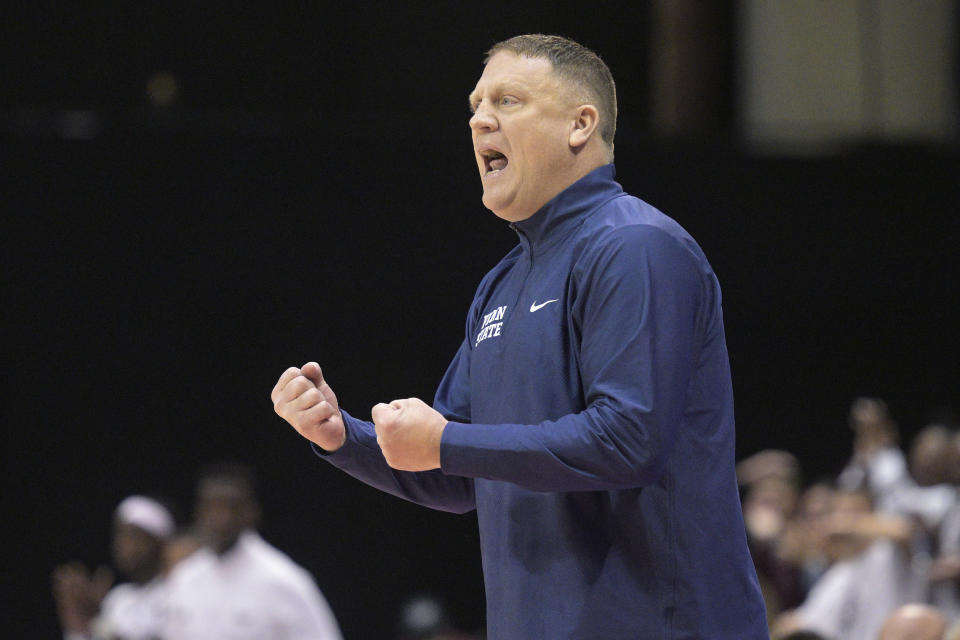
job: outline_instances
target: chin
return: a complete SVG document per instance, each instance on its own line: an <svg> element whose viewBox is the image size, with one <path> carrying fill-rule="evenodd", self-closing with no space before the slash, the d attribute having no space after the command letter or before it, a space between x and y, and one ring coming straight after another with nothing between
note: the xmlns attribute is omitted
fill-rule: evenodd
<svg viewBox="0 0 960 640"><path fill-rule="evenodd" d="M482 198L482 202L484 206L498 217L504 218L504 207L500 204L485 194Z"/></svg>
<svg viewBox="0 0 960 640"><path fill-rule="evenodd" d="M495 205L488 205L485 201L483 205L495 215L495 216L508 222L514 222L520 219L513 215L511 211L503 207Z"/></svg>

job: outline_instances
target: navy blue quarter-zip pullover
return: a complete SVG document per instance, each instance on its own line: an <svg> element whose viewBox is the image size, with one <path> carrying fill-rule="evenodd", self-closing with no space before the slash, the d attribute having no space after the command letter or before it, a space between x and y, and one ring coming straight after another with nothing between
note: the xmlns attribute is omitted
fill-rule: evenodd
<svg viewBox="0 0 960 640"><path fill-rule="evenodd" d="M512 225L521 241L481 282L467 317L465 338L437 391L434 407L449 419L442 438L440 470L410 474L389 469L378 449L373 426L343 413L349 436L343 448L323 458L375 487L434 508L460 512L477 508L487 600L488 635L491 640L572 639L756 640L768 638L764 607L747 547L735 475L733 400L718 281L699 246L676 222L637 198L624 194L609 165L597 169L559 194L532 217Z"/></svg>

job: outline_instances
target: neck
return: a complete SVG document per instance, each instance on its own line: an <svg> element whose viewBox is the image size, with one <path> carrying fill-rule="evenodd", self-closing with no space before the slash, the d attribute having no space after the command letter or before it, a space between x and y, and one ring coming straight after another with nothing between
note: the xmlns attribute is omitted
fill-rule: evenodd
<svg viewBox="0 0 960 640"><path fill-rule="evenodd" d="M240 532L229 538L217 541L211 546L212 550L219 556L222 556L232 549L236 547L242 532Z"/></svg>
<svg viewBox="0 0 960 640"><path fill-rule="evenodd" d="M130 577L133 582L139 585L145 585L154 579L160 572L160 564L158 560L154 560L144 564L144 566L137 570L131 573Z"/></svg>

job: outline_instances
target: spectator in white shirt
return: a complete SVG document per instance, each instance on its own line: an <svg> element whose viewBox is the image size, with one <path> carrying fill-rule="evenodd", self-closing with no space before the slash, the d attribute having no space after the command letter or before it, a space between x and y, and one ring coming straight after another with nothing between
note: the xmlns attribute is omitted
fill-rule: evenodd
<svg viewBox="0 0 960 640"><path fill-rule="evenodd" d="M109 569L101 566L91 575L79 561L59 567L54 571L54 595L65 640L153 640L158 638L164 612L161 574L164 543L173 534L174 522L168 510L158 502L150 498L136 495L124 499L115 510L112 539L113 564L131 581L109 588L114 579Z"/></svg>
<svg viewBox="0 0 960 640"><path fill-rule="evenodd" d="M886 616L906 601L909 570L907 547L912 536L912 526L909 520L872 513L869 496L863 492L839 491L834 495L829 520L826 524L829 531L827 553L833 562L813 586L801 606L780 616L774 623L775 636L801 630L815 631L829 637L845 640L875 640Z"/></svg>
<svg viewBox="0 0 960 640"><path fill-rule="evenodd" d="M273 640L341 640L341 635L333 613L309 573L260 537L255 531L260 515L252 472L247 467L234 463L223 463L207 469L198 483L195 510L195 530L205 546L178 563L168 578L168 615L162 637L180 640L256 639L269 638Z"/></svg>

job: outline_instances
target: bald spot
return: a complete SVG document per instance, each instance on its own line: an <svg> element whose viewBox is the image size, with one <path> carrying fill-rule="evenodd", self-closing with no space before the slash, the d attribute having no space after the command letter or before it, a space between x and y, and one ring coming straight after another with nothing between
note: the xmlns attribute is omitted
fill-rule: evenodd
<svg viewBox="0 0 960 640"><path fill-rule="evenodd" d="M938 610L927 605L917 604L908 604L897 609L886 618L882 627L878 640L942 640L946 629L946 619Z"/></svg>

